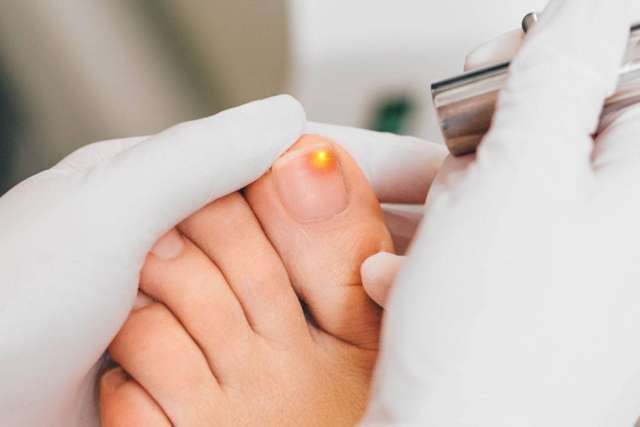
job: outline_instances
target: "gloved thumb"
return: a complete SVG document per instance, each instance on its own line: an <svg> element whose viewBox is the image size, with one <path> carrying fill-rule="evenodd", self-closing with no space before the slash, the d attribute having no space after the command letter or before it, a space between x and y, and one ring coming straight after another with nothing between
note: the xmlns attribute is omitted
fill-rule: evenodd
<svg viewBox="0 0 640 427"><path fill-rule="evenodd" d="M214 116L178 125L137 143L85 172L82 183L83 206L93 212L84 212L86 218L101 218L101 229L108 233L117 233L121 236L132 236L131 245L141 244L145 252L160 235L203 206L220 197L242 188L262 175L280 154L299 138L305 126L305 116L301 105L290 96L278 96L225 111Z"/></svg>
<svg viewBox="0 0 640 427"><path fill-rule="evenodd" d="M390 292L394 281L400 269L405 258L404 256L400 256L385 252L381 252L372 256L365 260L361 267L361 277L365 291L378 305L385 307Z"/></svg>
<svg viewBox="0 0 640 427"><path fill-rule="evenodd" d="M484 43L476 48L468 54L465 60L464 70L469 71L511 61L521 47L523 43L525 36L524 32L520 28L501 35L489 41Z"/></svg>
<svg viewBox="0 0 640 427"><path fill-rule="evenodd" d="M396 277L406 257L382 252L365 259L361 267L361 277L363 286L369 297L381 306L384 307ZM520 48L524 40L523 30L517 29L504 34L479 46L467 55L464 68L465 72L509 61L513 58ZM386 215L391 218L391 222L387 221L387 226L396 226L400 223L403 227L407 229L407 220L400 222L393 215ZM412 237L420 218L414 218L410 233L405 233ZM411 240L407 238L403 245L407 247ZM408 174L411 178L415 184L416 180L413 174ZM470 159L468 157L465 161L465 168ZM457 161L455 166L460 167Z"/></svg>

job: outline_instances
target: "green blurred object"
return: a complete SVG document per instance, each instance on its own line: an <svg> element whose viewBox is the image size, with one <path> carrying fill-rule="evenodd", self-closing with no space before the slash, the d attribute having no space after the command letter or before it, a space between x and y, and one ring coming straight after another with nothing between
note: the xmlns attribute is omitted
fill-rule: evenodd
<svg viewBox="0 0 640 427"><path fill-rule="evenodd" d="M406 133L412 114L415 109L414 101L407 96L397 96L387 98L380 102L374 111L373 121L370 127L373 131L386 132L401 134Z"/></svg>
<svg viewBox="0 0 640 427"><path fill-rule="evenodd" d="M10 86L3 71L4 68L0 62L0 196L6 192L12 184L10 180L12 170L11 168L14 155L19 125L19 115L17 109L12 100L16 98L11 95Z"/></svg>

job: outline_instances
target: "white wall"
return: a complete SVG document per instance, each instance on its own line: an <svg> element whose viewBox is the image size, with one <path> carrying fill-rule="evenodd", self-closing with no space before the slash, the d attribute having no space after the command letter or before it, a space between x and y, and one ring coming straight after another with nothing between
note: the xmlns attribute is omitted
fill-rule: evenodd
<svg viewBox="0 0 640 427"><path fill-rule="evenodd" d="M423 115L414 124L414 133L438 141L440 137L427 88L430 82L456 74L461 70L466 53L483 42L509 30L519 27L522 17L530 11L543 9L546 0L326 0L290 0L292 11L290 16L293 36L295 62L291 89L304 103L311 119L361 126L366 123L372 101L388 92L410 92L422 103ZM636 2L636 15L640 19L640 2Z"/></svg>

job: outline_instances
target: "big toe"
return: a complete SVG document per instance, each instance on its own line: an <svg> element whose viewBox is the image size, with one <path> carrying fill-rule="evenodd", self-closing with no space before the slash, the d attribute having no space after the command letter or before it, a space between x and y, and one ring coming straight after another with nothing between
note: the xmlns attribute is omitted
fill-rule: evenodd
<svg viewBox="0 0 640 427"><path fill-rule="evenodd" d="M381 251L393 252L392 240L385 226L382 213L372 188L352 158L339 146L320 136L303 136L294 147L275 163L272 170L246 190L246 197L285 265L298 295L306 303L308 310L319 329L339 339L364 348L377 348L380 327L381 309L365 294L360 276L360 266L367 257Z"/></svg>

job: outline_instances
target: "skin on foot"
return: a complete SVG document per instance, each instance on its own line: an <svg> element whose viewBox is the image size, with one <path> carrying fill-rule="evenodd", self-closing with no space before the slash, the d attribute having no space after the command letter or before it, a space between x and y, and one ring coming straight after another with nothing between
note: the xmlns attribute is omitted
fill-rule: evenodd
<svg viewBox="0 0 640 427"><path fill-rule="evenodd" d="M131 420L162 419L175 426L244 425L354 425L366 406L371 375L377 353L381 311L365 294L359 276L360 262L373 253L393 250L377 201L365 178L346 153L326 139L306 136L276 163L271 171L242 194L232 194L206 207L163 238L149 256L141 274L141 290L155 301L134 311L110 347L111 356L124 370L107 374L101 388L103 426L110 427ZM117 388L109 385L115 376L120 382Z"/></svg>
<svg viewBox="0 0 640 427"><path fill-rule="evenodd" d="M287 153L276 162L270 172L248 188L245 195L286 267L297 294L306 305L321 330L330 336L357 347L377 349L380 329L381 308L368 297L362 285L360 266L367 257L381 251L393 252L393 248L378 201L366 178L351 157L337 145L321 137L311 135L304 137Z"/></svg>
<svg viewBox="0 0 640 427"><path fill-rule="evenodd" d="M112 427L171 427L171 424L162 410L146 391L134 380L129 377L121 368L114 368L102 376L100 384L100 413L102 425Z"/></svg>

